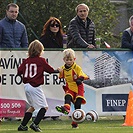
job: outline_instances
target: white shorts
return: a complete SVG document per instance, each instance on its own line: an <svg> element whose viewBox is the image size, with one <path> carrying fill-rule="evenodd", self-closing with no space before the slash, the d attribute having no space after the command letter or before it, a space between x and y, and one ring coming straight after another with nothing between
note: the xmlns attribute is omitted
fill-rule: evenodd
<svg viewBox="0 0 133 133"><path fill-rule="evenodd" d="M37 87L35 87L31 86L28 82L27 84L24 84L25 93L30 106L34 107L34 109L38 109L46 107L48 107L47 100L46 102L46 98L43 91L42 92L42 87L41 86Z"/></svg>

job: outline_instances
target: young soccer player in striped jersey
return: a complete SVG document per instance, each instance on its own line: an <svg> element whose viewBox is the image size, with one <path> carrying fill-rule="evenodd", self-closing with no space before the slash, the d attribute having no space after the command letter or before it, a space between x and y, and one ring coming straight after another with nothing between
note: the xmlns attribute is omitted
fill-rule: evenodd
<svg viewBox="0 0 133 133"><path fill-rule="evenodd" d="M59 78L64 78L66 82L66 86L63 86L63 88L65 91L65 101L64 106L56 106L56 110L59 112L66 114L66 115L69 114L70 110L71 102L74 104L74 108L76 109L80 109L81 108L81 104L85 104L86 102L85 98L84 97L84 87L82 81L89 78L88 77L84 72L83 72L81 67L80 66L76 64L75 59L75 54L74 50L70 49L65 49L63 52L63 59L65 63L60 69ZM78 126L78 124L74 122L72 122L72 128L77 128Z"/></svg>

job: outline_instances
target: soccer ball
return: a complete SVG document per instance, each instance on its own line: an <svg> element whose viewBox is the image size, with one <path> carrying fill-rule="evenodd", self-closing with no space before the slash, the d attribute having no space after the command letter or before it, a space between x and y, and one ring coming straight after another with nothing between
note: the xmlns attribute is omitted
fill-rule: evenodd
<svg viewBox="0 0 133 133"><path fill-rule="evenodd" d="M87 113L86 114L86 119L87 121L91 121L96 122L99 118L98 113L96 111L92 110L91 110Z"/></svg>
<svg viewBox="0 0 133 133"><path fill-rule="evenodd" d="M72 114L72 121L79 123L83 122L84 121L86 116L85 112L81 109L77 109L73 111Z"/></svg>

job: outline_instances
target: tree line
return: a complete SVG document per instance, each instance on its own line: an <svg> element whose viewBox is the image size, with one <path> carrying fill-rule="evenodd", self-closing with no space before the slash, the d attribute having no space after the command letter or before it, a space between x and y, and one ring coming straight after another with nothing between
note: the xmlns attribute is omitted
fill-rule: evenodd
<svg viewBox="0 0 133 133"><path fill-rule="evenodd" d="M101 37L109 43L110 43L111 47L120 47L120 42L119 44L120 39L120 35L114 35L112 28L113 26L114 28L118 21L117 18L118 14L115 5L109 2L109 0L0 0L0 19L2 19L5 15L5 13L6 5L12 2L18 4L20 8L20 12L18 18L22 23L24 23L27 29L29 41L30 42L37 38L37 39L40 38L43 26L48 19L52 16L59 18L62 23L63 28L64 32L67 32L68 25L70 20L76 15L75 8L78 4L83 3L87 4L88 5L90 9L89 16L95 24L96 28L96 36L100 36Z"/></svg>

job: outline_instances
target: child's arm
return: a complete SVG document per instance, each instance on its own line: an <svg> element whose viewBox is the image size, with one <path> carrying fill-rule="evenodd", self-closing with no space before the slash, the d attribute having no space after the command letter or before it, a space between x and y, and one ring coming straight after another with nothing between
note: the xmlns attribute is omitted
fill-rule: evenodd
<svg viewBox="0 0 133 133"><path fill-rule="evenodd" d="M55 71L51 73L59 73L63 71L63 69L61 68L56 68L58 69L54 70Z"/></svg>
<svg viewBox="0 0 133 133"><path fill-rule="evenodd" d="M61 73L62 71L63 73L63 69L59 67L59 68L56 69Z"/></svg>
<svg viewBox="0 0 133 133"><path fill-rule="evenodd" d="M78 85L82 84L82 82L84 79L84 77L80 77L76 79L76 84Z"/></svg>
<svg viewBox="0 0 133 133"><path fill-rule="evenodd" d="M55 69L53 73L59 73L59 70L57 69L56 71Z"/></svg>

